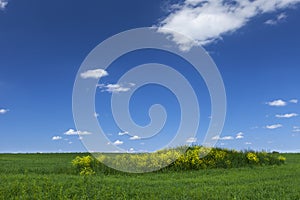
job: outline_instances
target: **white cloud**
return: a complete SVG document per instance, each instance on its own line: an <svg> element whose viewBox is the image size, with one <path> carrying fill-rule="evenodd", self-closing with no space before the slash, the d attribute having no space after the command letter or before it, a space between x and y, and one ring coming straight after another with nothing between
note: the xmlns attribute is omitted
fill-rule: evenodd
<svg viewBox="0 0 300 200"><path fill-rule="evenodd" d="M298 99L292 99L288 102L297 104L298 103Z"/></svg>
<svg viewBox="0 0 300 200"><path fill-rule="evenodd" d="M216 136L211 139L216 140L232 140L235 139L231 136L226 136L222 137Z"/></svg>
<svg viewBox="0 0 300 200"><path fill-rule="evenodd" d="M275 19L271 19L266 21L265 24L270 25L276 25L281 22L285 20L287 17L288 16L284 13L280 13L282 14L277 15Z"/></svg>
<svg viewBox="0 0 300 200"><path fill-rule="evenodd" d="M90 78L96 79L106 76L108 76L108 72L102 69L96 69L94 70L89 70L80 74L81 78L85 79Z"/></svg>
<svg viewBox="0 0 300 200"><path fill-rule="evenodd" d="M1 10L5 9L8 3L6 0L0 0L0 10Z"/></svg>
<svg viewBox="0 0 300 200"><path fill-rule="evenodd" d="M188 138L186 141L186 143L195 143L197 140L197 138L191 137L192 138Z"/></svg>
<svg viewBox="0 0 300 200"><path fill-rule="evenodd" d="M85 131L75 131L74 129L70 129L63 134L68 135L89 135L92 133Z"/></svg>
<svg viewBox="0 0 300 200"><path fill-rule="evenodd" d="M105 92L115 93L126 92L130 90L131 88L135 86L135 84L134 83L130 83L125 85L121 84L110 84L104 85L106 84L102 84L96 85L103 90L102 91L102 92L107 91Z"/></svg>
<svg viewBox="0 0 300 200"><path fill-rule="evenodd" d="M0 109L0 114L5 114L10 110L7 109Z"/></svg>
<svg viewBox="0 0 300 200"><path fill-rule="evenodd" d="M267 125L265 128L273 130L271 129L275 129L283 127L281 124L275 124L273 125Z"/></svg>
<svg viewBox="0 0 300 200"><path fill-rule="evenodd" d="M99 116L99 114L95 112L94 115L95 118L98 118Z"/></svg>
<svg viewBox="0 0 300 200"><path fill-rule="evenodd" d="M128 152L132 152L131 153L135 152L134 148L130 148Z"/></svg>
<svg viewBox="0 0 300 200"><path fill-rule="evenodd" d="M270 106L280 107L288 105L286 104L288 103L284 101L280 99L279 100L275 100L270 102L265 103Z"/></svg>
<svg viewBox="0 0 300 200"><path fill-rule="evenodd" d="M243 139L244 137L244 133L242 132L240 132L236 134L236 139Z"/></svg>
<svg viewBox="0 0 300 200"><path fill-rule="evenodd" d="M117 145L119 145L123 144L123 141L117 140L112 144Z"/></svg>
<svg viewBox="0 0 300 200"><path fill-rule="evenodd" d="M128 132L126 131L122 132L119 132L118 134L119 136L128 135Z"/></svg>
<svg viewBox="0 0 300 200"><path fill-rule="evenodd" d="M291 113L287 114L281 114L283 115L277 114L276 117L279 118L290 118L298 116L298 114L296 113Z"/></svg>
<svg viewBox="0 0 300 200"><path fill-rule="evenodd" d="M135 135L135 136L130 137L129 139L132 140L140 140L142 138L140 137Z"/></svg>
<svg viewBox="0 0 300 200"><path fill-rule="evenodd" d="M247 24L250 19L262 14L278 11L293 6L299 2L300 0L244 0L226 1L228 0L184 0L177 4L171 5L167 17L161 20L157 26L159 32L166 34L175 42L177 43L182 50L188 50L191 46L198 45L205 45L215 41L221 39L223 35L235 32L236 31ZM195 40L197 44L193 44L180 35L173 32L174 31L183 34Z"/></svg>
<svg viewBox="0 0 300 200"><path fill-rule="evenodd" d="M253 143L249 142L245 142L245 145L251 145Z"/></svg>
<svg viewBox="0 0 300 200"><path fill-rule="evenodd" d="M225 136L220 139L222 140L230 140L235 139L231 136Z"/></svg>
<svg viewBox="0 0 300 200"><path fill-rule="evenodd" d="M54 136L53 135L52 140L61 140L63 138L59 136Z"/></svg>

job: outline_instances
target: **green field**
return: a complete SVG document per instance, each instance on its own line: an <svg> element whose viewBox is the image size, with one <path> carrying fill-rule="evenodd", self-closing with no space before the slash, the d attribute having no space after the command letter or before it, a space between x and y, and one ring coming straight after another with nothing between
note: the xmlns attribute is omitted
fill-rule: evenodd
<svg viewBox="0 0 300 200"><path fill-rule="evenodd" d="M141 174L134 174L114 173L106 174L98 173L93 176L79 176L70 162L77 156L85 154L0 154L0 199L6 200L11 199L283 199L300 200L300 154L283 154L287 158L286 164L279 166L249 167L243 168L221 169L210 169L194 171L184 171L174 172L170 171Z"/></svg>

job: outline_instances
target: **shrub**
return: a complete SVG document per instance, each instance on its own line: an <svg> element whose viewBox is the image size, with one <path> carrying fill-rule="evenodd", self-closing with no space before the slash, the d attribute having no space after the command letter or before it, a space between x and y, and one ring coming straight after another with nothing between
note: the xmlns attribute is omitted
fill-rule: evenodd
<svg viewBox="0 0 300 200"><path fill-rule="evenodd" d="M82 157L78 156L72 161L72 165L75 166L80 175L91 175L95 174L95 171L93 169L95 162L96 162L94 158L88 155L89 156L84 156Z"/></svg>
<svg viewBox="0 0 300 200"><path fill-rule="evenodd" d="M260 159L258 157L254 152L248 152L247 155L246 154L248 160L250 164L259 164Z"/></svg>
<svg viewBox="0 0 300 200"><path fill-rule="evenodd" d="M168 170L195 170L211 168L226 168L241 167L254 166L277 165L284 164L286 160L283 156L275 154L263 152L247 152L215 148L209 148L198 146L189 147L182 155L182 147L158 151L154 153L124 154L99 154L95 160L92 156L77 157L72 161L73 165L81 175L91 175L95 173L96 169L100 168L102 172L112 171L109 167L103 167L103 163L111 167L125 171L131 172L144 172L161 169L161 171Z"/></svg>

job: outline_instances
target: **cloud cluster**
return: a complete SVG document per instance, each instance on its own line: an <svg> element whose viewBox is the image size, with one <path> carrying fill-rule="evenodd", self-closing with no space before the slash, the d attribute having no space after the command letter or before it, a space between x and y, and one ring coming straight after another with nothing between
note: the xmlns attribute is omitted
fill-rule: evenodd
<svg viewBox="0 0 300 200"><path fill-rule="evenodd" d="M129 91L131 88L135 86L135 84L133 83L130 83L126 84L98 84L97 87L103 90L100 91L105 92L116 93L125 92ZM80 77L84 79L98 79L102 77L108 76L109 74L106 70L100 69L95 69L93 70L88 70L80 74Z"/></svg>
<svg viewBox="0 0 300 200"><path fill-rule="evenodd" d="M285 20L287 17L288 16L284 13L280 13L282 14L277 15L275 19L270 19L265 22L265 24L270 25L276 25L281 22Z"/></svg>
<svg viewBox="0 0 300 200"><path fill-rule="evenodd" d="M102 84L98 84L97 86L101 89L103 89L100 91L104 92L117 93L130 91L129 90L134 86L136 85L134 83L130 83L128 84L106 84L108 85Z"/></svg>
<svg viewBox="0 0 300 200"><path fill-rule="evenodd" d="M92 133L85 131L75 131L74 129L70 129L63 134L65 135L89 135Z"/></svg>
<svg viewBox="0 0 300 200"><path fill-rule="evenodd" d="M242 132L240 132L236 134L236 139L243 139L244 137L244 133Z"/></svg>
<svg viewBox="0 0 300 200"><path fill-rule="evenodd" d="M129 137L129 140L138 140L143 139L139 136L136 135ZM129 135L129 132L125 131L121 132L119 132L118 135L120 136Z"/></svg>
<svg viewBox="0 0 300 200"><path fill-rule="evenodd" d="M275 107L283 107L288 105L288 103L296 104L298 103L298 99L292 99L288 101L285 101L281 99L277 99L279 100L269 101L271 102L266 102L267 105Z"/></svg>
<svg viewBox="0 0 300 200"><path fill-rule="evenodd" d="M244 137L244 133L242 132L238 132L235 137L231 136L223 136L225 137L216 136L211 139L215 140L230 140L239 139L243 139Z"/></svg>
<svg viewBox="0 0 300 200"><path fill-rule="evenodd" d="M296 126L293 127L293 132L300 132L300 127Z"/></svg>
<svg viewBox="0 0 300 200"><path fill-rule="evenodd" d="M288 8L300 2L300 0L209 0L211 1L203 0L183 0L176 4L170 6L168 15L157 24L158 32L166 34L183 50L187 50L195 45L205 45L222 38L223 35L234 32L246 25L249 20L261 14L274 12ZM194 39L196 43L191 43L179 34L174 33L173 31L180 33ZM285 17L282 15L277 18L282 20Z"/></svg>

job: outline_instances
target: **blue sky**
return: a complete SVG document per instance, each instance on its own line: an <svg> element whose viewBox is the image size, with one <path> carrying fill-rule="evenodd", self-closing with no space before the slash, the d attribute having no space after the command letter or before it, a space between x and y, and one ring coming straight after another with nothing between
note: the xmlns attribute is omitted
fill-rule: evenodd
<svg viewBox="0 0 300 200"><path fill-rule="evenodd" d="M72 91L77 72L84 59L93 48L109 37L128 29L154 26L160 28L168 28L182 33L195 39L198 45L203 45L215 62L223 78L227 96L227 115L223 131L217 142L218 146L227 148L242 149L293 151L300 152L300 97L299 89L300 83L300 21L300 6L297 0L282 1L284 0L228 1L215 0L204 3L200 0L162 1L153 0L149 1L134 0L113 2L92 0L86 2L70 0L53 2L32 0L22 1L11 0L7 1L0 0L0 152L52 152L87 151L78 138L86 134L85 130L76 130L72 113ZM114 85L122 73L134 66L153 61L171 65L189 78L198 91L201 113L200 129L197 136L191 140L200 143L210 120L210 108L209 96L201 77L196 77L187 63L164 52L146 50L134 52L117 60L108 70L109 75L101 79L102 88L97 88L96 101L96 110L99 122L112 142L127 150L150 150L158 148L171 139L180 119L177 100L170 92L157 85L149 86L137 91L134 97L134 102L130 105L133 118L139 125L146 125L150 122L147 116L148 107L155 103L163 104L169 113L165 129L161 132L158 140L145 141L127 134L116 126L109 110L109 100L112 92L126 92L131 84L119 86ZM180 38L171 35L174 42L179 45L186 45Z"/></svg>

